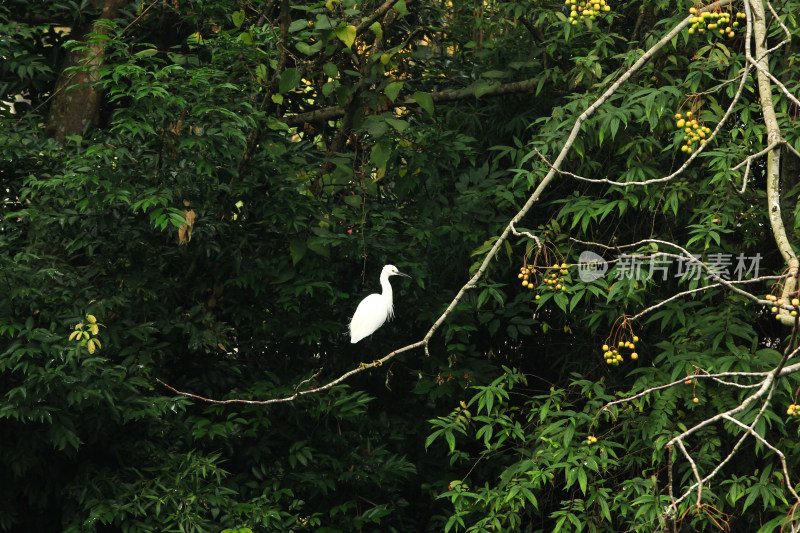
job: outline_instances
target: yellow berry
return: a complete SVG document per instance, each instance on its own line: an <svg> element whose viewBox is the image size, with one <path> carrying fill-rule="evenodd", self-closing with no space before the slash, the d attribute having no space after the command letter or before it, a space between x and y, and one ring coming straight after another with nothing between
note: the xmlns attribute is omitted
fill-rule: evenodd
<svg viewBox="0 0 800 533"><path fill-rule="evenodd" d="M635 360L638 359L638 353L634 352L630 355L631 359Z"/></svg>
<svg viewBox="0 0 800 533"><path fill-rule="evenodd" d="M638 336L634 336L633 338L633 342L639 342L639 338Z"/></svg>
<svg viewBox="0 0 800 533"><path fill-rule="evenodd" d="M683 128L685 124L685 120L683 119L678 119L676 123L676 127L679 128Z"/></svg>
<svg viewBox="0 0 800 533"><path fill-rule="evenodd" d="M694 402L692 403L699 403L699 398L695 397L694 397L692 401Z"/></svg>

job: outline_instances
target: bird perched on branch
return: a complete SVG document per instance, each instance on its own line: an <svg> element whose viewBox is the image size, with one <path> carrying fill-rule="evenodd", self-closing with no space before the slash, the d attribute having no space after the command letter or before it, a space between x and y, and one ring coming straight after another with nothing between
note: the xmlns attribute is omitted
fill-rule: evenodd
<svg viewBox="0 0 800 533"><path fill-rule="evenodd" d="M393 317L393 296L392 287L388 278L396 275L411 278L408 274L401 273L394 265L385 265L381 271L380 280L383 293L372 293L360 302L349 325L351 343L356 343L373 333L387 321Z"/></svg>

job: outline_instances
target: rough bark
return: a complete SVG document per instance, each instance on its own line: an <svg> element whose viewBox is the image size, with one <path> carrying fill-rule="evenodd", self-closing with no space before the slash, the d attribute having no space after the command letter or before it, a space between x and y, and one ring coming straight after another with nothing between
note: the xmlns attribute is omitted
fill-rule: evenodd
<svg viewBox="0 0 800 533"><path fill-rule="evenodd" d="M99 44L93 44L84 50L72 50L67 56L53 92L54 95L48 115L47 134L61 142L69 135L80 134L88 123L96 123L98 118L103 95L94 84L99 78L98 72L103 59L104 47ZM91 33L104 31L98 22L104 19L109 20L115 18L119 10L129 0L93 0L93 6L102 10L99 19L73 29L73 39L86 43ZM70 72L66 69L80 65L89 67L78 72Z"/></svg>

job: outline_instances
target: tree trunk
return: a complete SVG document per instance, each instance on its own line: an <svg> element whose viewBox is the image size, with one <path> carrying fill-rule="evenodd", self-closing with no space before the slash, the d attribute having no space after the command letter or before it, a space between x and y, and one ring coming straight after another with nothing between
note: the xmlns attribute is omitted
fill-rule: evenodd
<svg viewBox="0 0 800 533"><path fill-rule="evenodd" d="M97 123L102 96L95 83L99 79L98 70L103 61L104 47L100 44L93 44L86 49L71 51L67 56L53 92L53 99L49 112L46 133L61 142L69 135L80 134L88 122ZM93 6L103 10L98 20L115 18L119 9L128 0L93 0ZM97 21L84 23L73 29L73 36L76 41L87 42L89 33L105 31ZM68 73L66 69L80 65L88 66L86 70Z"/></svg>

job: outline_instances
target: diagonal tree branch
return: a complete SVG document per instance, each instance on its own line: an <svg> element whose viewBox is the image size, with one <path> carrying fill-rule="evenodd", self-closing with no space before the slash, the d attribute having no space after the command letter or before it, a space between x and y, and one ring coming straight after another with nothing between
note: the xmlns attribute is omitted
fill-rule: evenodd
<svg viewBox="0 0 800 533"><path fill-rule="evenodd" d="M576 140L584 123L625 83L645 64L684 29L689 25L694 15L687 17L668 32L648 50L632 65L586 109L578 116L552 166L523 206L509 222L492 247L473 276L464 284L445 310L433 324L421 340L398 349L371 363L363 364L322 386L297 392L290 396L259 401L248 400L247 403L253 403L262 405L293 401L299 397L327 390L353 376L370 368L379 366L400 354L421 347L429 355L429 344L432 337L444 323L468 291L474 288L482 277L508 237L513 234L516 225L529 211L556 177L561 166ZM700 12L710 11L720 6L729 4L731 0L721 0L705 6ZM203 401L218 403L233 403L234 400L214 400L203 397ZM172 391L185 396L194 397L188 393L183 393L169 386ZM168 386L160 381L162 385Z"/></svg>

